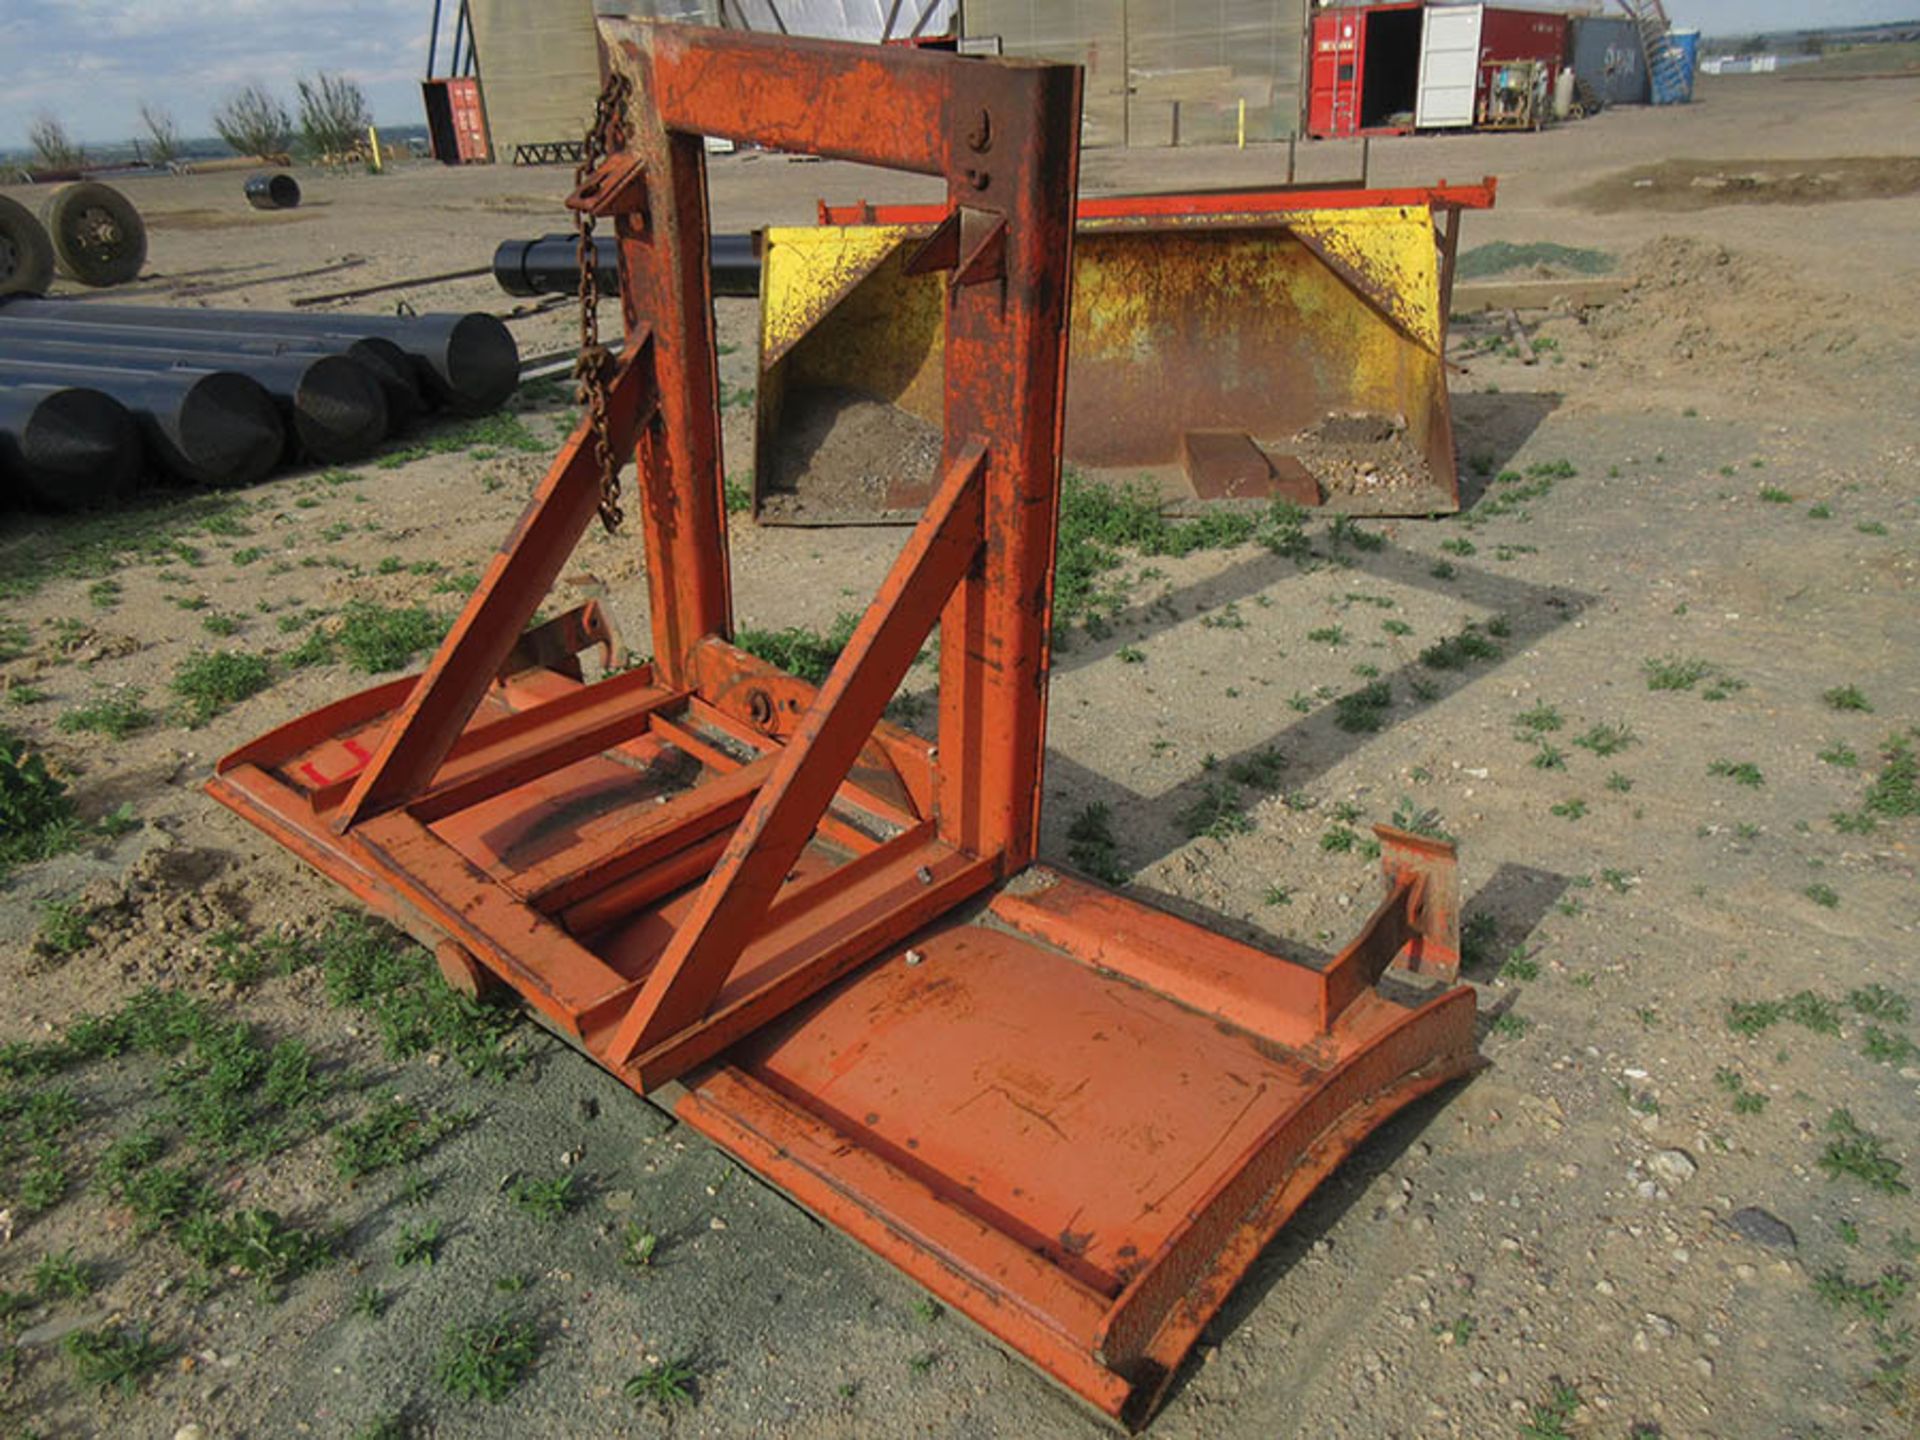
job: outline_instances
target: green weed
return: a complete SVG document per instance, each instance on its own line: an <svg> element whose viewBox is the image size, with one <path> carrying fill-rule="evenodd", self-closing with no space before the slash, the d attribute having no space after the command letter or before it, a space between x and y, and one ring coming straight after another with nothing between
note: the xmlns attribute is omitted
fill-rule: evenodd
<svg viewBox="0 0 1920 1440"><path fill-rule="evenodd" d="M268 687L272 681L272 667L266 658L240 652L204 652L190 656L179 665L171 683L172 690L185 704L190 725L201 725Z"/></svg>
<svg viewBox="0 0 1920 1440"><path fill-rule="evenodd" d="M737 631L734 641L735 646L813 685L823 682L857 627L859 616L842 612L825 635L802 626L775 631L748 629Z"/></svg>
<svg viewBox="0 0 1920 1440"><path fill-rule="evenodd" d="M97 733L118 741L149 727L155 720L154 713L143 704L144 692L137 688L130 688L96 698L88 703L68 709L59 719L59 730L69 733Z"/></svg>
<svg viewBox="0 0 1920 1440"><path fill-rule="evenodd" d="M1834 741L1826 749L1819 752L1816 758L1827 764L1838 768L1853 769L1858 767L1859 759L1857 752L1843 741Z"/></svg>
<svg viewBox="0 0 1920 1440"><path fill-rule="evenodd" d="M1840 897L1832 887L1821 882L1808 885L1803 892L1806 897L1814 903L1824 908L1835 909L1840 905Z"/></svg>
<svg viewBox="0 0 1920 1440"><path fill-rule="evenodd" d="M1911 1005L1906 996L1875 983L1852 990L1847 997L1847 1005L1857 1013L1896 1024L1905 1024L1911 1017Z"/></svg>
<svg viewBox="0 0 1920 1440"><path fill-rule="evenodd" d="M640 1222L629 1220L623 1229L621 1244L621 1262L631 1268L645 1270L652 1266L659 1244L659 1237L655 1232Z"/></svg>
<svg viewBox="0 0 1920 1440"><path fill-rule="evenodd" d="M1374 733L1382 728L1393 702L1392 689L1387 681L1374 681L1342 696L1335 703L1335 723L1340 729L1349 733Z"/></svg>
<svg viewBox="0 0 1920 1440"><path fill-rule="evenodd" d="M1712 776L1731 779L1737 784L1751 788L1759 788L1765 783L1762 773L1753 762L1734 762L1720 757L1709 764L1708 773Z"/></svg>
<svg viewBox="0 0 1920 1440"><path fill-rule="evenodd" d="M568 1171L557 1176L545 1179L515 1178L508 1192L514 1204L523 1212L545 1221L557 1221L576 1209L582 1198L576 1172Z"/></svg>
<svg viewBox="0 0 1920 1440"><path fill-rule="evenodd" d="M1131 874L1121 862L1118 842L1112 831L1110 808L1102 802L1095 802L1080 811L1068 827L1068 855L1072 864L1094 878L1113 885L1125 884Z"/></svg>
<svg viewBox="0 0 1920 1440"><path fill-rule="evenodd" d="M176 1352L175 1347L154 1343L146 1331L127 1327L114 1330L81 1330L67 1335L61 1346L73 1363L77 1380L82 1386L102 1390L116 1387L126 1394L133 1393L144 1376L169 1361Z"/></svg>
<svg viewBox="0 0 1920 1440"><path fill-rule="evenodd" d="M420 1266L431 1267L436 1264L443 1239L443 1224L437 1218L416 1225L410 1224L404 1226L394 1248L394 1263L401 1268Z"/></svg>
<svg viewBox="0 0 1920 1440"><path fill-rule="evenodd" d="M1199 796L1176 816L1176 823L1189 838L1207 837L1223 841L1235 835L1251 832L1255 827L1254 820L1245 813L1238 790L1231 784L1218 781L1203 782Z"/></svg>
<svg viewBox="0 0 1920 1440"><path fill-rule="evenodd" d="M1871 713L1874 708L1858 686L1851 684L1827 689L1821 697L1828 707L1837 711Z"/></svg>
<svg viewBox="0 0 1920 1440"><path fill-rule="evenodd" d="M1557 708L1545 702L1541 702L1528 710L1516 715L1514 723L1519 730L1536 735L1562 730L1564 720Z"/></svg>
<svg viewBox="0 0 1920 1440"><path fill-rule="evenodd" d="M623 1385L623 1393L630 1399L652 1405L663 1414L671 1414L694 1403L696 1374L689 1360L677 1360L657 1364L630 1377Z"/></svg>
<svg viewBox="0 0 1920 1440"><path fill-rule="evenodd" d="M34 948L39 954L55 958L64 958L80 952L91 941L91 926L96 914L91 908L77 901L48 901L41 907L41 921Z"/></svg>
<svg viewBox="0 0 1920 1440"><path fill-rule="evenodd" d="M1615 724L1601 723L1594 725L1584 734L1574 739L1573 743L1601 757L1609 757L1639 742L1629 726L1623 723Z"/></svg>
<svg viewBox="0 0 1920 1440"><path fill-rule="evenodd" d="M87 1267L75 1259L72 1247L57 1255L49 1254L40 1261L33 1271L33 1294L42 1302L84 1298L93 1293L94 1285Z"/></svg>
<svg viewBox="0 0 1920 1440"><path fill-rule="evenodd" d="M72 848L83 835L64 782L50 771L42 754L22 741L0 732L0 877L15 865L38 861Z"/></svg>
<svg viewBox="0 0 1920 1440"><path fill-rule="evenodd" d="M268 1286L282 1283L329 1264L335 1250L331 1237L304 1230L283 1220L276 1212L266 1209L247 1209L227 1219L203 1212L183 1221L176 1236L183 1249L210 1271L237 1270Z"/></svg>
<svg viewBox="0 0 1920 1440"><path fill-rule="evenodd" d="M1831 1137L1816 1162L1832 1181L1849 1176L1883 1193L1905 1193L1911 1188L1898 1178L1903 1166L1885 1153L1883 1140L1860 1127L1846 1108L1837 1108L1830 1113L1824 1129Z"/></svg>
<svg viewBox="0 0 1920 1440"><path fill-rule="evenodd" d="M1458 634L1445 638L1422 651L1419 657L1420 663L1429 668L1439 670L1459 670L1476 661L1486 661L1500 658L1502 652L1499 646L1470 623Z"/></svg>
<svg viewBox="0 0 1920 1440"><path fill-rule="evenodd" d="M375 674L401 669L423 651L436 647L448 628L448 619L422 607L385 607L362 599L347 604L339 627L332 638L345 654L351 667L364 673Z"/></svg>
<svg viewBox="0 0 1920 1440"><path fill-rule="evenodd" d="M410 1162L429 1152L457 1123L445 1117L430 1115L409 1101L393 1099L378 1104L359 1120L334 1127L335 1164L342 1178L353 1179Z"/></svg>
<svg viewBox="0 0 1920 1440"><path fill-rule="evenodd" d="M536 1328L508 1312L467 1326L456 1326L449 1330L436 1368L442 1388L454 1398L500 1403L519 1386L538 1358L541 1343Z"/></svg>
<svg viewBox="0 0 1920 1440"><path fill-rule="evenodd" d="M1791 504L1795 497L1789 492L1779 487L1773 486L1765 486L1758 491L1758 498L1765 503L1778 504Z"/></svg>
<svg viewBox="0 0 1920 1440"><path fill-rule="evenodd" d="M1872 1322L1883 1323L1891 1318L1894 1305L1907 1294L1912 1284L1912 1276L1902 1269L1888 1268L1875 1281L1853 1282L1836 1266L1823 1272L1814 1279L1815 1294L1825 1304L1837 1311L1851 1311Z"/></svg>
<svg viewBox="0 0 1920 1440"><path fill-rule="evenodd" d="M1584 800L1576 797L1555 804L1549 807L1551 814L1569 821L1578 821L1588 813L1588 805Z"/></svg>

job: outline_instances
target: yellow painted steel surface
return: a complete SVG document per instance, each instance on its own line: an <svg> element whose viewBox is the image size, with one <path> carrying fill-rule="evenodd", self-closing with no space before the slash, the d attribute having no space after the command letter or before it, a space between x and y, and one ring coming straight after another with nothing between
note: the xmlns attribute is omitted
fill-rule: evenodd
<svg viewBox="0 0 1920 1440"><path fill-rule="evenodd" d="M1437 245L1426 207L1378 207L1236 217L1084 221L1076 242L1065 449L1070 464L1166 472L1181 464L1183 436L1196 432L1243 434L1273 461L1313 468L1325 458L1315 439L1322 422L1374 416L1391 436L1396 465L1427 473L1394 492L1373 496L1369 508L1419 513L1457 508ZM763 251L761 408L755 479L762 493L807 494L809 445L791 445L789 401L857 397L883 403L921 421L938 424L945 275L908 276L904 264L928 229L909 225L769 229ZM768 518L800 518L776 505ZM816 504L806 519L828 519Z"/></svg>

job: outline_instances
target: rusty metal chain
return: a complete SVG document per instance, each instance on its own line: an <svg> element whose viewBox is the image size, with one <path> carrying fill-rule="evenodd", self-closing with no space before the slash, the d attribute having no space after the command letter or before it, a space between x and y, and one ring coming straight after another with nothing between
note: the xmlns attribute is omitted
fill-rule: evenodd
<svg viewBox="0 0 1920 1440"><path fill-rule="evenodd" d="M576 224L580 346L573 373L576 381L576 401L588 410L600 475L599 516L607 533L617 532L625 517L620 501L619 465L611 446L607 386L614 359L599 338L597 255L594 238L595 218L587 208L574 210ZM616 71L611 73L597 100L593 122L585 138L584 151L575 176L576 192L585 186L592 175L624 142L623 117L631 85L626 76Z"/></svg>

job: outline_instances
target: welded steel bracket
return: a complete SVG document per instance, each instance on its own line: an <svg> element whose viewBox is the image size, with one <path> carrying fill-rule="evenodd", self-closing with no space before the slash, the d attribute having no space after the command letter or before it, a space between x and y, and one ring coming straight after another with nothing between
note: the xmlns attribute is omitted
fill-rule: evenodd
<svg viewBox="0 0 1920 1440"><path fill-rule="evenodd" d="M607 62L630 82L624 176L646 175L648 224L619 233L627 345L608 389L615 449L635 456L650 597L652 660L620 670L598 605L528 628L596 511L601 484L588 422L567 443L424 673L379 685L285 724L221 760L213 795L432 947L447 981L470 995L508 986L583 1052L917 1280L1104 1413L1134 1424L1149 1416L1194 1341L1264 1245L1333 1166L1390 1113L1476 1066L1472 991L1443 983L1457 947L1451 847L1382 830L1389 896L1353 943L1324 968L1253 948L1032 862L1040 804L1079 108L1078 70L602 18ZM943 436L924 511L824 682L814 687L734 647L707 238L704 135L934 174L977 220L955 227L943 342ZM887 724L883 709L936 626L939 638L938 740Z"/></svg>

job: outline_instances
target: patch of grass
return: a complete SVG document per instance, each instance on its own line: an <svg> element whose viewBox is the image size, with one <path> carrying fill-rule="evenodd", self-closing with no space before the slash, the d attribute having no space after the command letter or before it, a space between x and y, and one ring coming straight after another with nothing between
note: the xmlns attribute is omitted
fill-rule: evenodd
<svg viewBox="0 0 1920 1440"><path fill-rule="evenodd" d="M177 555L184 536L222 515L237 512L244 502L230 495L208 495L123 506L97 515L72 516L14 527L0 547L0 600L22 599L35 594L52 579L97 579L126 566L141 564L163 565Z"/></svg>
<svg viewBox="0 0 1920 1440"><path fill-rule="evenodd" d="M1708 773L1712 776L1731 779L1737 784L1751 788L1759 788L1765 783L1762 773L1753 762L1734 762L1720 757L1709 764Z"/></svg>
<svg viewBox="0 0 1920 1440"><path fill-rule="evenodd" d="M1469 624L1463 630L1428 647L1419 654L1420 663L1429 668L1439 670L1461 670L1473 662L1499 659L1502 653L1500 646L1483 634L1476 626Z"/></svg>
<svg viewBox="0 0 1920 1440"><path fill-rule="evenodd" d="M1544 770L1565 770L1566 755L1564 751L1542 737L1536 743L1536 750L1530 761L1531 767Z"/></svg>
<svg viewBox="0 0 1920 1440"><path fill-rule="evenodd" d="M447 618L422 607L388 607L358 599L346 605L340 626L333 636L352 668L371 675L402 669L421 653L438 645L450 623Z"/></svg>
<svg viewBox="0 0 1920 1440"><path fill-rule="evenodd" d="M1779 487L1769 485L1761 488L1758 492L1758 498L1763 502L1773 504L1788 504L1793 503L1795 497L1789 492Z"/></svg>
<svg viewBox="0 0 1920 1440"><path fill-rule="evenodd" d="M93 1293L94 1285L87 1267L75 1259L72 1247L59 1254L48 1254L35 1266L33 1273L33 1294L39 1300L45 1302L84 1298Z"/></svg>
<svg viewBox="0 0 1920 1440"><path fill-rule="evenodd" d="M522 1177L515 1178L508 1192L513 1203L523 1212L543 1221L558 1221L578 1207L581 1197L577 1174L571 1170L545 1180Z"/></svg>
<svg viewBox="0 0 1920 1440"><path fill-rule="evenodd" d="M1513 271L1545 266L1580 274L1597 274L1612 270L1616 262L1611 254L1597 249L1568 246L1554 242L1531 242L1523 244L1497 241L1472 247L1458 256L1457 273L1462 278L1481 278Z"/></svg>
<svg viewBox="0 0 1920 1440"><path fill-rule="evenodd" d="M1891 1318L1894 1305L1907 1294L1912 1284L1912 1276L1903 1269L1889 1267L1875 1281L1853 1282L1837 1266L1815 1276L1814 1285L1816 1297L1835 1311L1851 1311L1874 1323L1884 1323Z"/></svg>
<svg viewBox="0 0 1920 1440"><path fill-rule="evenodd" d="M354 912L337 913L315 946L330 1004L359 1008L371 1018L389 1057L397 1060L434 1051L448 1055L471 1074L501 1077L518 1072L523 1061L507 1047L515 1021L511 1011L474 1001L443 984L431 956L390 929Z"/></svg>
<svg viewBox="0 0 1920 1440"><path fill-rule="evenodd" d="M1552 1382L1549 1398L1531 1407L1519 1433L1528 1440L1572 1440L1573 1432L1569 1427L1583 1404L1577 1387L1555 1378Z"/></svg>
<svg viewBox="0 0 1920 1440"><path fill-rule="evenodd" d="M1373 733L1382 728L1393 702L1392 688L1387 681L1379 680L1343 695L1335 703L1335 723L1340 729L1349 733Z"/></svg>
<svg viewBox="0 0 1920 1440"><path fill-rule="evenodd" d="M1563 728L1564 720L1557 708L1544 701L1515 716L1514 723L1518 729L1535 735L1558 731Z"/></svg>
<svg viewBox="0 0 1920 1440"><path fill-rule="evenodd" d="M276 1212L266 1209L247 1209L225 1219L205 1212L188 1218L180 1227L176 1237L184 1250L209 1270L236 1270L267 1286L279 1284L329 1264L335 1254L333 1238L303 1229L282 1219Z"/></svg>
<svg viewBox="0 0 1920 1440"><path fill-rule="evenodd" d="M1115 651L1115 658L1125 664L1141 664L1146 662L1147 657L1144 651L1133 645L1123 645Z"/></svg>
<svg viewBox="0 0 1920 1440"><path fill-rule="evenodd" d="M1840 903L1840 895L1830 886L1820 881L1806 887L1803 893L1809 900L1823 908L1836 909Z"/></svg>
<svg viewBox="0 0 1920 1440"><path fill-rule="evenodd" d="M1601 757L1609 757L1637 743L1638 738L1627 724L1598 723L1589 728L1584 734L1574 739L1573 743Z"/></svg>
<svg viewBox="0 0 1920 1440"><path fill-rule="evenodd" d="M1432 1326L1433 1333L1446 1343L1456 1347L1462 1347L1470 1341L1477 1330L1477 1322L1472 1316L1463 1314L1450 1322L1437 1322Z"/></svg>
<svg viewBox="0 0 1920 1440"><path fill-rule="evenodd" d="M1899 1179L1903 1165L1886 1154L1883 1140L1860 1127L1847 1108L1838 1108L1831 1111L1825 1126L1826 1133L1831 1137L1817 1161L1818 1166L1832 1181L1851 1176L1873 1189L1889 1194L1907 1193L1910 1187Z"/></svg>
<svg viewBox="0 0 1920 1440"><path fill-rule="evenodd" d="M1818 753L1816 758L1829 765L1838 768L1853 769L1859 766L1859 758L1857 752L1843 741L1834 741L1824 750Z"/></svg>
<svg viewBox="0 0 1920 1440"><path fill-rule="evenodd" d="M1649 690L1658 691L1690 691L1703 679L1713 673L1713 666L1704 660L1671 656L1656 658L1650 658L1642 663Z"/></svg>
<svg viewBox="0 0 1920 1440"><path fill-rule="evenodd" d="M1884 818L1901 818L1920 815L1920 761L1906 737L1894 736L1888 739L1883 748L1884 766L1864 797L1862 809L1865 813Z"/></svg>
<svg viewBox="0 0 1920 1440"><path fill-rule="evenodd" d="M201 725L266 688L272 683L273 674L270 662L265 658L241 652L202 652L188 657L176 669L170 688L184 702L190 725Z"/></svg>
<svg viewBox="0 0 1920 1440"><path fill-rule="evenodd" d="M629 1220L622 1230L620 1262L630 1268L643 1270L651 1268L659 1245L658 1234L639 1221Z"/></svg>
<svg viewBox="0 0 1920 1440"><path fill-rule="evenodd" d="M540 1348L539 1334L533 1325L508 1312L470 1325L453 1327L448 1331L436 1370L443 1389L453 1398L500 1403L518 1387L536 1362Z"/></svg>
<svg viewBox="0 0 1920 1440"><path fill-rule="evenodd" d="M232 617L221 614L209 614L202 619L202 629L212 635L223 638L232 636L238 629L238 621Z"/></svg>
<svg viewBox="0 0 1920 1440"><path fill-rule="evenodd" d="M1209 780L1203 783L1199 796L1176 816L1176 823L1188 838L1207 837L1223 841L1233 836L1250 832L1255 828L1254 821L1245 812L1238 789L1230 783Z"/></svg>
<svg viewBox="0 0 1920 1440"><path fill-rule="evenodd" d="M0 732L0 877L15 865L38 861L72 848L83 835L64 782L50 771L42 754L25 742Z"/></svg>
<svg viewBox="0 0 1920 1440"><path fill-rule="evenodd" d="M394 1247L394 1263L401 1268L420 1266L431 1267L436 1264L443 1239L443 1223L436 1218L421 1223L405 1225Z"/></svg>
<svg viewBox="0 0 1920 1440"><path fill-rule="evenodd" d="M155 720L154 713L144 705L144 691L138 688L128 688L101 696L66 711L59 719L58 728L65 733L97 733L116 741L122 740L150 726Z"/></svg>
<svg viewBox="0 0 1920 1440"><path fill-rule="evenodd" d="M1765 1094L1747 1089L1742 1074L1729 1067L1719 1067L1715 1073L1715 1084L1732 1097L1733 1108L1739 1114L1757 1114L1765 1108L1770 1098Z"/></svg>
<svg viewBox="0 0 1920 1440"><path fill-rule="evenodd" d="M1877 1025L1866 1027L1862 1034L1861 1054L1876 1063L1904 1066L1920 1055L1920 1047L1903 1034L1889 1031Z"/></svg>
<svg viewBox="0 0 1920 1440"><path fill-rule="evenodd" d="M1511 1009L1497 1016L1490 1027L1493 1032L1510 1038L1518 1038L1525 1035L1531 1028L1531 1022Z"/></svg>
<svg viewBox="0 0 1920 1440"><path fill-rule="evenodd" d="M725 513L731 515L748 513L752 507L751 478L739 479L732 477L727 477L724 482L723 495Z"/></svg>
<svg viewBox="0 0 1920 1440"><path fill-rule="evenodd" d="M791 627L777 631L747 629L737 632L734 641L736 647L765 661L800 679L816 685L824 681L841 652L852 637L860 617L852 613L841 613L825 635L804 627Z"/></svg>
<svg viewBox="0 0 1920 1440"><path fill-rule="evenodd" d="M41 908L41 920L35 946L36 953L53 958L64 958L80 952L90 941L94 910L79 901L47 901Z"/></svg>
<svg viewBox="0 0 1920 1440"><path fill-rule="evenodd" d="M366 1284L356 1290L350 1304L350 1312L359 1318L371 1321L381 1318L388 1307L389 1298L381 1288L372 1284Z"/></svg>
<svg viewBox="0 0 1920 1440"><path fill-rule="evenodd" d="M88 598L96 609L111 609L117 607L122 596L123 588L119 581L111 578L103 578L90 585L87 590Z"/></svg>
<svg viewBox="0 0 1920 1440"><path fill-rule="evenodd" d="M1860 533L1875 536L1886 536L1889 532L1884 523L1876 521L1862 521L1856 523L1855 529Z"/></svg>
<svg viewBox="0 0 1920 1440"><path fill-rule="evenodd" d="M1872 713L1873 707L1863 692L1855 685L1850 684L1829 689L1823 692L1822 699L1829 708L1838 711L1849 712Z"/></svg>
<svg viewBox="0 0 1920 1440"><path fill-rule="evenodd" d="M1896 1024L1905 1024L1911 1017L1911 1005L1906 996L1876 983L1852 990L1847 997L1847 1005L1857 1013Z"/></svg>
<svg viewBox="0 0 1920 1440"><path fill-rule="evenodd" d="M176 1352L175 1347L154 1343L144 1329L126 1327L117 1329L83 1330L66 1335L61 1346L73 1364L76 1378L83 1387L101 1390L116 1388L127 1394L132 1394L144 1376L168 1362Z"/></svg>
<svg viewBox="0 0 1920 1440"><path fill-rule="evenodd" d="M1335 647L1345 644L1346 638L1343 628L1337 625L1318 628L1308 631L1306 637L1310 641Z"/></svg>
<svg viewBox="0 0 1920 1440"><path fill-rule="evenodd" d="M1498 973L1499 978L1519 982L1535 981L1540 975L1540 964L1526 950L1524 946L1516 946L1503 963Z"/></svg>
<svg viewBox="0 0 1920 1440"><path fill-rule="evenodd" d="M1282 752L1272 746L1267 746L1231 761L1227 768L1228 777L1236 783L1254 789L1269 792L1277 790L1288 762Z"/></svg>
<svg viewBox="0 0 1920 1440"><path fill-rule="evenodd" d="M1569 821L1576 821L1584 817L1588 812L1587 803L1582 799L1575 797L1549 806L1551 814Z"/></svg>
<svg viewBox="0 0 1920 1440"><path fill-rule="evenodd" d="M333 1131L336 1168L343 1178L354 1179L410 1162L429 1152L457 1123L445 1117L430 1115L412 1103L398 1098L381 1102L359 1120L336 1126Z"/></svg>
<svg viewBox="0 0 1920 1440"><path fill-rule="evenodd" d="M1806 515L1808 519L1825 520L1832 518L1833 510L1827 502L1817 502L1808 508Z"/></svg>
<svg viewBox="0 0 1920 1440"><path fill-rule="evenodd" d="M695 1399L696 1372L689 1360L678 1360L659 1363L633 1375L623 1385L623 1393L630 1399L651 1405L663 1414L670 1415L693 1404Z"/></svg>
<svg viewBox="0 0 1920 1440"><path fill-rule="evenodd" d="M1118 840L1112 832L1110 808L1102 802L1096 802L1080 810L1068 828L1068 851L1070 862L1090 876L1112 885L1123 884L1132 877L1120 860Z"/></svg>

